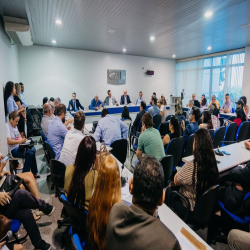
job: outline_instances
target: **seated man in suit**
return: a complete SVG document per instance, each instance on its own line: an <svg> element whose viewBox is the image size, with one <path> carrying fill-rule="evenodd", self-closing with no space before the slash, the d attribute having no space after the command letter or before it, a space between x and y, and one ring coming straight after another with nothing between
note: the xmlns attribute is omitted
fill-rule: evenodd
<svg viewBox="0 0 250 250"><path fill-rule="evenodd" d="M108 90L108 95L105 99L104 104L106 106L116 106L114 105L118 106L119 105L115 97L113 96L112 95L111 90Z"/></svg>
<svg viewBox="0 0 250 250"><path fill-rule="evenodd" d="M129 190L132 195L132 204L129 206L122 202L117 202L112 208L109 215L106 237L106 249L109 250L117 249L121 250L134 249L162 249L179 250L181 249L178 241L174 235L161 221L155 214L157 208L163 204L165 192L164 189L164 174L163 169L159 161L154 156L144 156L138 163L135 168L133 178L130 179L129 184Z"/></svg>
<svg viewBox="0 0 250 250"><path fill-rule="evenodd" d="M84 107L80 104L79 99L76 99L76 93L74 93L76 92L72 93L72 98L69 102L68 109L70 111L75 111L80 110L80 107L83 111L84 109Z"/></svg>
<svg viewBox="0 0 250 250"><path fill-rule="evenodd" d="M142 101L140 104L140 111L136 116L136 118L133 123L132 132L135 134L136 131L138 131L138 127L141 120L146 111L146 105L145 101Z"/></svg>
<svg viewBox="0 0 250 250"><path fill-rule="evenodd" d="M115 141L122 139L127 139L129 127L122 121L116 116L113 116L109 115L109 113L107 109L103 109L101 114L102 118L99 121L94 134L93 136L97 142L101 139L105 145L109 146Z"/></svg>
<svg viewBox="0 0 250 250"><path fill-rule="evenodd" d="M105 105L101 102L103 101L100 101L99 96L96 92L95 97L91 102L90 107L89 109L92 110L99 110Z"/></svg>
<svg viewBox="0 0 250 250"><path fill-rule="evenodd" d="M129 95L127 95L127 89L124 89L124 95L121 96L120 105L127 105L131 103L131 101Z"/></svg>

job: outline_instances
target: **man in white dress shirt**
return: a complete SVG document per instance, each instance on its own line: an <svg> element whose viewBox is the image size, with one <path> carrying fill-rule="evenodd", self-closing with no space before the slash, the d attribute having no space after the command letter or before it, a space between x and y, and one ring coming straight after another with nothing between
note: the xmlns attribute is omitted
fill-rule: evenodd
<svg viewBox="0 0 250 250"><path fill-rule="evenodd" d="M84 133L83 135L85 124L85 115L83 111L78 111L75 113L74 120L74 128L68 132L65 138L62 150L60 156L59 161L60 161L66 165L66 166L70 164L74 164L76 155L78 150L78 147L80 143L84 137Z"/></svg>

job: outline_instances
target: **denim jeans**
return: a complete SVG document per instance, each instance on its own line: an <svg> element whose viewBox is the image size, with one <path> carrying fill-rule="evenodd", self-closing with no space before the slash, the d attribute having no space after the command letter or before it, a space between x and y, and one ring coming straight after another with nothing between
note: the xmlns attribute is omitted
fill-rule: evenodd
<svg viewBox="0 0 250 250"><path fill-rule="evenodd" d="M33 174L37 174L38 172L36 158L36 149L34 147L25 151L19 151L19 147L15 147L11 152L12 156L15 158L23 158L25 157L25 162L23 170L23 172L29 172L31 169L31 171ZM24 155L25 152L25 156Z"/></svg>

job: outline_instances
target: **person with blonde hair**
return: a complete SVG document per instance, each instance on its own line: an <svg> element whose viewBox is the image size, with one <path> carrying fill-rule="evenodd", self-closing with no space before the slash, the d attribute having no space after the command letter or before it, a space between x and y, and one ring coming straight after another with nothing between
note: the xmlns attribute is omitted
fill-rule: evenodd
<svg viewBox="0 0 250 250"><path fill-rule="evenodd" d="M106 250L106 237L107 225L110 211L114 204L121 201L121 183L119 167L117 161L113 156L109 155L103 161L100 168L94 192L89 204L87 222L87 246L88 250L96 250L94 249L102 250Z"/></svg>
<svg viewBox="0 0 250 250"><path fill-rule="evenodd" d="M162 103L163 101L163 105L167 105L167 101L164 95L162 93L161 97Z"/></svg>

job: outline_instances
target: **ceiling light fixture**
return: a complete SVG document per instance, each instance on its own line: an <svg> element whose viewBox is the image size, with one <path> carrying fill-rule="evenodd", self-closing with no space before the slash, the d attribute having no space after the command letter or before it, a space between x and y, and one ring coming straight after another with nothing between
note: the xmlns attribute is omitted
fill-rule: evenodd
<svg viewBox="0 0 250 250"><path fill-rule="evenodd" d="M207 17L207 18L213 15L214 14L210 11L205 13L205 17Z"/></svg>
<svg viewBox="0 0 250 250"><path fill-rule="evenodd" d="M61 25L62 23L62 21L58 19L58 20L55 21L56 24Z"/></svg>
<svg viewBox="0 0 250 250"><path fill-rule="evenodd" d="M52 40L52 43L55 44L56 44L56 40Z"/></svg>
<svg viewBox="0 0 250 250"><path fill-rule="evenodd" d="M151 41L154 41L155 39L154 35L153 37L152 35L150 38Z"/></svg>
<svg viewBox="0 0 250 250"><path fill-rule="evenodd" d="M213 47L209 46L208 45L207 50L211 50L212 48Z"/></svg>
<svg viewBox="0 0 250 250"><path fill-rule="evenodd" d="M123 52L126 52L126 49L124 47Z"/></svg>
<svg viewBox="0 0 250 250"><path fill-rule="evenodd" d="M175 58L176 56L174 53L172 57Z"/></svg>

